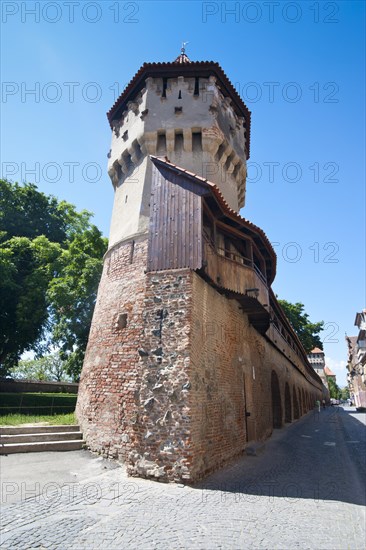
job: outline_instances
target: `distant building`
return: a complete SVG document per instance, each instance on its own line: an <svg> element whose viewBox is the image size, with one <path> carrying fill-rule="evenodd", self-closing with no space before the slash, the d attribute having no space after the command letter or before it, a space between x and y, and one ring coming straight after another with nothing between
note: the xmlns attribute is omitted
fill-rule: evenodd
<svg viewBox="0 0 366 550"><path fill-rule="evenodd" d="M321 379L325 387L328 389L328 384L327 377L328 375L325 369L331 372L325 365L325 358L324 351L316 347L307 355L309 362ZM335 376L332 372L331 375L335 377Z"/></svg>
<svg viewBox="0 0 366 550"><path fill-rule="evenodd" d="M351 398L357 408L366 408L366 308L359 313L356 314L355 323L359 330L358 336L346 336L346 339L348 347L348 362L347 366L348 372L347 379Z"/></svg>
<svg viewBox="0 0 366 550"><path fill-rule="evenodd" d="M336 384L336 376L331 370L329 367L325 366L324 371L326 377L331 378L333 379Z"/></svg>

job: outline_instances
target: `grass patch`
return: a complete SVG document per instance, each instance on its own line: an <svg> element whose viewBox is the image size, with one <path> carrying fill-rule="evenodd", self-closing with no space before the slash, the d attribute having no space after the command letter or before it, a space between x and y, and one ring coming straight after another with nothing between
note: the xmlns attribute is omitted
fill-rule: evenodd
<svg viewBox="0 0 366 550"><path fill-rule="evenodd" d="M78 424L74 413L69 413L67 414L45 415L38 416L40 415L35 416L19 414L11 414L3 416L0 416L0 426L16 426L30 423L35 424L39 423L53 425L71 425Z"/></svg>
<svg viewBox="0 0 366 550"><path fill-rule="evenodd" d="M34 417L45 416L63 415L73 413L76 405L77 395L73 394L59 393L0 393L0 422L2 422L2 418L9 415L30 416Z"/></svg>

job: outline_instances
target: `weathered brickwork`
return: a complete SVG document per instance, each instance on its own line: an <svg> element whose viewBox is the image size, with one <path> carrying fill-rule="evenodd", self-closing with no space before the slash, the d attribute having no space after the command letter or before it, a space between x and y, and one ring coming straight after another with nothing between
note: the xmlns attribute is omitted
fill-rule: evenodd
<svg viewBox="0 0 366 550"><path fill-rule="evenodd" d="M80 387L77 414L90 449L126 462L129 474L169 481L195 481L243 452L248 442L267 438L273 430L274 372L278 380L278 427L299 417L313 407L319 391L309 392L309 385L302 374L264 337L253 328L236 300L230 300L218 292L197 274L189 269L145 273L147 245L146 240L121 244L108 254L100 286Z"/></svg>
<svg viewBox="0 0 366 550"><path fill-rule="evenodd" d="M134 447L136 435L133 427L138 417L139 409L140 365L138 349L143 337L143 316L145 293L145 275L147 240L143 239L139 241L123 243L112 249L106 256L95 309L80 383L77 407L77 416L90 448L107 456L124 459ZM122 327L124 318L126 326Z"/></svg>
<svg viewBox="0 0 366 550"><path fill-rule="evenodd" d="M302 404L297 418L313 408L315 399L320 397L319 389L315 387L312 393L309 392L309 385L302 374L264 337L257 333L250 325L246 314L241 311L238 302L226 299L194 272L193 277L191 360L190 365L191 384L190 399L192 428L191 433L193 462L191 472L193 479L215 469L228 460L242 452L248 442L252 440L263 440L271 434L273 429L273 416L272 371L276 372L279 382L279 396L281 412L280 425L295 419L290 392L286 392L286 386L296 392L298 402ZM290 397L289 416L285 417L285 393Z"/></svg>
<svg viewBox="0 0 366 550"><path fill-rule="evenodd" d="M187 397L190 386L188 373L191 303L191 283L192 273L188 270L161 272L157 274L145 273L147 240L133 243L129 242L115 247L106 258L81 379L77 409L78 418L89 447L105 456L121 459L127 463L130 474L169 480L189 479L189 425L190 421ZM126 327L118 326L121 315Z"/></svg>

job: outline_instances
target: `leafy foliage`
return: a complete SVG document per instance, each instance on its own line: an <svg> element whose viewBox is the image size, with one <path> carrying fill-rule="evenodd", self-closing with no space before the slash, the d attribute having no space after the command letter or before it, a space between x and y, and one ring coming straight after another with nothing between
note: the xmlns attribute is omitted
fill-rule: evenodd
<svg viewBox="0 0 366 550"><path fill-rule="evenodd" d="M323 329L324 323L323 321L314 323L310 322L308 314L305 313L303 304L298 302L293 304L285 300L278 300L285 314L306 351L308 353L315 347L323 348L323 346L319 334Z"/></svg>
<svg viewBox="0 0 366 550"><path fill-rule="evenodd" d="M59 382L64 381L70 381L70 378L67 373L65 362L61 359L60 355L58 352L35 359L20 360L17 366L13 367L10 372L10 374L14 379L19 380L44 381L55 381Z"/></svg>
<svg viewBox="0 0 366 550"><path fill-rule="evenodd" d="M102 258L107 246L107 241L96 227L90 223L91 214L87 211L77 212L73 205L42 193L32 184L21 185L0 179L0 375L4 375L17 365L22 352L33 349L38 355L44 354L52 343L61 348L61 359L67 361L66 367L76 380L81 369L102 266Z"/></svg>
<svg viewBox="0 0 366 550"><path fill-rule="evenodd" d="M60 346L60 355L66 362L67 371L77 380L83 360L96 299L98 284L101 276L102 264L101 260L106 249L106 240L102 238L98 229L94 226L73 238L68 248L63 251L60 257L61 269L60 276L53 278L49 286L48 296L52 305L53 333L53 342Z"/></svg>
<svg viewBox="0 0 366 550"><path fill-rule="evenodd" d="M339 399L341 398L341 391L337 384L336 383L333 377L331 377L327 376L327 380L329 389L330 398Z"/></svg>
<svg viewBox="0 0 366 550"><path fill-rule="evenodd" d="M347 386L340 389L340 391L341 399L346 400L350 398L350 394L349 389Z"/></svg>

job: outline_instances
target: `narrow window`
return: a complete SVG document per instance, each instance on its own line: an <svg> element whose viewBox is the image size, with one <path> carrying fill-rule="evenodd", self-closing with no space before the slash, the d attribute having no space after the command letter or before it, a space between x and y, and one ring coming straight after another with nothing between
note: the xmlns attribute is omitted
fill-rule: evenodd
<svg viewBox="0 0 366 550"><path fill-rule="evenodd" d="M167 81L167 79L165 76L163 79L163 84L162 97L165 98L166 98Z"/></svg>
<svg viewBox="0 0 366 550"><path fill-rule="evenodd" d="M182 99L181 89L180 91L179 89L178 99Z"/></svg>
<svg viewBox="0 0 366 550"><path fill-rule="evenodd" d="M161 154L162 153L166 152L166 137L165 132L161 132L163 133L158 134L157 139L157 153Z"/></svg>
<svg viewBox="0 0 366 550"><path fill-rule="evenodd" d="M175 153L181 153L183 150L183 133L180 132L175 134Z"/></svg>
<svg viewBox="0 0 366 550"><path fill-rule="evenodd" d="M199 77L195 77L195 83L194 92L194 96L199 96Z"/></svg>
<svg viewBox="0 0 366 550"><path fill-rule="evenodd" d="M121 313L117 315L117 319L116 321L115 328L117 328L119 330L123 329L127 327L127 313Z"/></svg>
<svg viewBox="0 0 366 550"><path fill-rule="evenodd" d="M192 135L192 148L194 152L198 152L202 151L202 133L200 132L193 132Z"/></svg>

